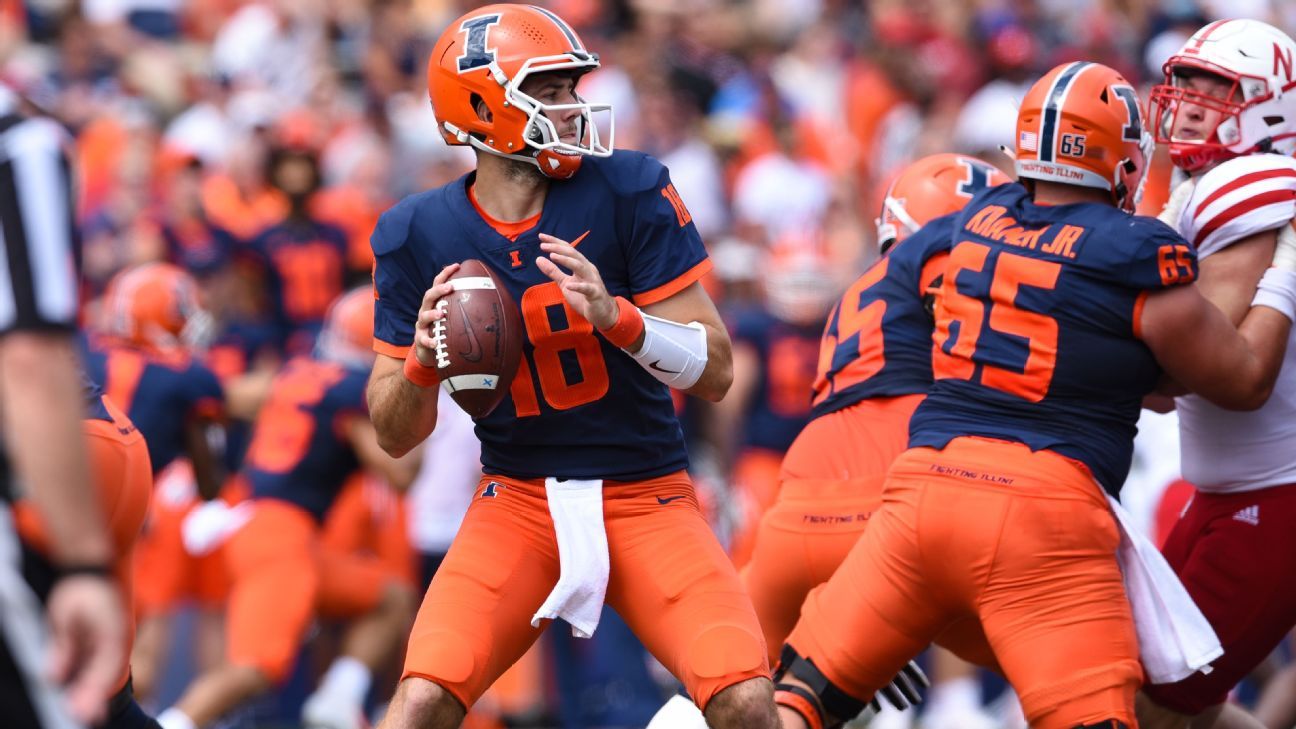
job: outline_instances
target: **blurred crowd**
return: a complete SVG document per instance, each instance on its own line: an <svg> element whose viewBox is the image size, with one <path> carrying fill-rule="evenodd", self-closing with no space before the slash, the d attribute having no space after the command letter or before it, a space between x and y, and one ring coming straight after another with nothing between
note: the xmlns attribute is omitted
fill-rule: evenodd
<svg viewBox="0 0 1296 729"><path fill-rule="evenodd" d="M1083 59L1109 64L1143 89L1161 79L1161 63L1206 21L1251 16L1296 32L1296 3L1279 0L552 0L543 3L571 23L603 64L579 83L582 97L614 106L616 147L644 150L664 161L716 264L708 285L735 333L736 393L716 410L684 412L700 477L711 486L719 527L741 547L744 513L759 513L779 457L807 416L823 317L840 292L876 256L874 219L890 177L911 160L937 152L965 152L1009 168L999 145L1011 145L1017 103L1037 76L1060 62ZM432 43L451 20L479 3L430 0L0 0L0 77L72 129L77 149L87 321L111 276L132 264L165 259L197 277L219 329L256 342L249 367L272 369L290 354L310 351L330 303L350 286L368 281L372 260L368 237L379 215L402 196L451 181L472 168L472 152L443 144L427 98L425 67ZM769 326L743 326L755 310L788 324L786 347L768 341Z"/></svg>

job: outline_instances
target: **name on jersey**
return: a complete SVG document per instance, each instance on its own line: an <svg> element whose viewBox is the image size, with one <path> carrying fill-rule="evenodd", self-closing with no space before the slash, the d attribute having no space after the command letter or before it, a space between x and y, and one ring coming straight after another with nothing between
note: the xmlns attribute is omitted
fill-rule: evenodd
<svg viewBox="0 0 1296 729"><path fill-rule="evenodd" d="M965 225L965 231L1017 247L1026 248L1062 258L1073 259L1078 255L1079 241L1086 231L1085 227L1069 224L1058 227L1053 225L1036 228L1026 228L1018 224L1014 218L1008 215L1005 207L997 205L988 205L977 212ZM1050 240L1041 244L1041 239L1048 230L1056 230Z"/></svg>

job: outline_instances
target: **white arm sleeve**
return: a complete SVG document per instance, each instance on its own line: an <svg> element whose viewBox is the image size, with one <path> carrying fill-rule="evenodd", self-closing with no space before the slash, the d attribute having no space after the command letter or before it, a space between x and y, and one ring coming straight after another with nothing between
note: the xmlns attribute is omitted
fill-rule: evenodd
<svg viewBox="0 0 1296 729"><path fill-rule="evenodd" d="M708 361L707 336L704 326L696 321L682 324L642 313L645 329L643 347L637 352L629 353L641 366L657 379L670 387L681 390L691 388L700 378Z"/></svg>

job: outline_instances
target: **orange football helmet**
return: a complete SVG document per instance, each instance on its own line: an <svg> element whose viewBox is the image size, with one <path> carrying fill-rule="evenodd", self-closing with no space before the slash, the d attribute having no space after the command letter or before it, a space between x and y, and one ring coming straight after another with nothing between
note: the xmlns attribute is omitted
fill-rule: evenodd
<svg viewBox="0 0 1296 729"><path fill-rule="evenodd" d="M373 285L364 285L345 292L332 303L316 343L316 353L319 358L355 369L369 369L374 362L373 338L375 311Z"/></svg>
<svg viewBox="0 0 1296 729"><path fill-rule="evenodd" d="M976 193L987 188L1010 182L1008 176L991 164L979 159L962 154L944 153L925 157L910 164L892 181L884 200L880 216L875 220L879 250L883 256L893 247L935 218L961 210Z"/></svg>
<svg viewBox="0 0 1296 729"><path fill-rule="evenodd" d="M1081 61L1059 65L1034 84L1024 98L1018 114L1016 133L1016 170L1019 177L1107 190L1111 192L1114 204L1128 212L1134 211L1141 193L1147 165L1153 149L1153 137L1146 129L1139 99L1133 86L1115 70L1101 64Z"/></svg>
<svg viewBox="0 0 1296 729"><path fill-rule="evenodd" d="M530 74L566 71L578 77L599 67L598 55L588 51L571 27L554 13L532 5L496 4L479 8L454 21L442 34L431 54L428 66L428 92L443 138L450 145L470 145L485 152L535 164L547 177L565 179L576 173L583 155L604 156L611 155L613 132L610 104L590 104L573 93L577 103L547 104L520 91ZM579 110L576 141L565 142L549 114ZM608 113L608 140L604 146L593 118L596 112ZM480 100L490 110L489 119L480 119L476 106Z"/></svg>
<svg viewBox="0 0 1296 729"><path fill-rule="evenodd" d="M160 351L190 350L201 351L210 343L215 333L215 320L202 306L200 288L191 275L179 267L166 263L155 262L138 265L121 271L110 281L105 294L101 322L104 333L128 342Z"/></svg>

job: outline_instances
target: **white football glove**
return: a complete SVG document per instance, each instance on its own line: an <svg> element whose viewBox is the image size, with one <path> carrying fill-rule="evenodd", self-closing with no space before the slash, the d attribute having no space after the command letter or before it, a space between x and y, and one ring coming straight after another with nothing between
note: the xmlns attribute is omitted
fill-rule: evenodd
<svg viewBox="0 0 1296 729"><path fill-rule="evenodd" d="M252 517L252 506L250 502L243 502L232 508L222 499L215 499L198 505L186 516L182 524L182 538L186 551L195 556L203 556L215 550L244 525Z"/></svg>
<svg viewBox="0 0 1296 729"><path fill-rule="evenodd" d="M1175 188L1162 211L1157 218L1177 231L1181 230L1179 225L1183 210L1195 189L1195 180L1187 179Z"/></svg>

